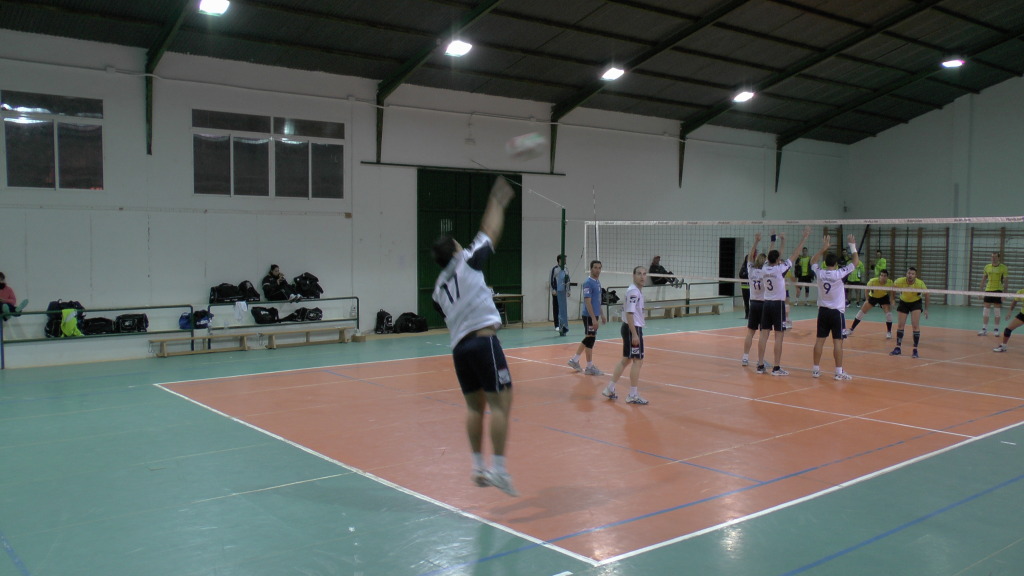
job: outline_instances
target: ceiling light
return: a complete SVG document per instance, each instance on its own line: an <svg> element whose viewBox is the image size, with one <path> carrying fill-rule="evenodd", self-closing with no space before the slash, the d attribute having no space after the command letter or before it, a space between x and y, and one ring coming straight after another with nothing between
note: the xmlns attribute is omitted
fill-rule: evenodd
<svg viewBox="0 0 1024 576"><path fill-rule="evenodd" d="M601 78L608 81L615 80L622 76L624 74L624 70L621 69L614 66L610 66L603 74Z"/></svg>
<svg viewBox="0 0 1024 576"><path fill-rule="evenodd" d="M199 12L208 15L219 16L224 14L228 9L230 5L230 0L200 0Z"/></svg>
<svg viewBox="0 0 1024 576"><path fill-rule="evenodd" d="M961 58L957 57L952 57L942 62L942 66L946 68L958 68L964 65L965 61Z"/></svg>
<svg viewBox="0 0 1024 576"><path fill-rule="evenodd" d="M748 101L754 97L756 93L749 91L742 91L734 96L733 99L734 102L744 102Z"/></svg>
<svg viewBox="0 0 1024 576"><path fill-rule="evenodd" d="M452 40L448 46L445 53L446 55L454 57L461 57L468 53L472 48L472 44L467 43L459 40Z"/></svg>

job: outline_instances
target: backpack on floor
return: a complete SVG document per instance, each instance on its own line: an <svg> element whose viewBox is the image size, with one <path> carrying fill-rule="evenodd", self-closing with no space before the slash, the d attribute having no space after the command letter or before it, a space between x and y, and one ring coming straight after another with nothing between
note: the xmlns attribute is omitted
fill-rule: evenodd
<svg viewBox="0 0 1024 576"><path fill-rule="evenodd" d="M415 313L407 312L400 315L394 323L394 333L414 333L427 331L428 327L426 318Z"/></svg>
<svg viewBox="0 0 1024 576"><path fill-rule="evenodd" d="M394 330L392 315L383 309L380 309L377 314L374 332L377 334L383 334L392 333Z"/></svg>

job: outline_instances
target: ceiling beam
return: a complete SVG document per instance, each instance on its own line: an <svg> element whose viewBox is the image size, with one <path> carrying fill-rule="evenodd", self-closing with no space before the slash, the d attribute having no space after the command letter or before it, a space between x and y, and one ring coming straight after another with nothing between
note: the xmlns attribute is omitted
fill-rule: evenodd
<svg viewBox="0 0 1024 576"><path fill-rule="evenodd" d="M190 8L196 5L195 0L180 0L171 18L167 20L155 39L147 51L145 85L146 147L147 155L152 155L154 104L154 85L152 76L164 54L171 44L187 17L191 12Z"/></svg>
<svg viewBox="0 0 1024 576"><path fill-rule="evenodd" d="M639 66L658 55L670 49L686 38L711 25L734 10L750 1L748 0L731 0L694 22L685 26L657 43L635 57L623 63L623 69L627 72ZM557 122L571 111L582 104L588 99L605 88L608 83L601 80L596 80L567 99L555 104L552 109L552 121Z"/></svg>
<svg viewBox="0 0 1024 576"><path fill-rule="evenodd" d="M856 109L868 103L888 95L904 87L943 71L941 67L933 66L922 70L909 77L897 80L869 94L850 102L843 106L835 114L819 115L798 129L780 135L777 139L777 149L780 149L818 128L823 126L836 117ZM980 54L1010 42L1017 41L1024 33L1024 24L997 39L973 47L962 54L966 58Z"/></svg>
<svg viewBox="0 0 1024 576"><path fill-rule="evenodd" d="M861 42L929 8L942 0L924 0L884 19L873 27L851 36L846 39L835 44L822 53L810 56L799 61L784 71L769 77L757 83L753 87L754 91L762 91L780 83L784 80L804 72L809 68L820 63ZM686 134L690 133L712 120L732 107L732 99L728 97L720 102L710 110L686 121Z"/></svg>

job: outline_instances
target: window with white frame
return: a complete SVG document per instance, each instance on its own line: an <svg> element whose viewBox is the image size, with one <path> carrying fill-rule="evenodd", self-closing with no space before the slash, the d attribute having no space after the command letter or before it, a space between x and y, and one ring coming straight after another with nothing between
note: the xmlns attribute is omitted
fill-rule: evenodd
<svg viewBox="0 0 1024 576"><path fill-rule="evenodd" d="M5 90L0 90L0 115L3 121L3 146L6 165L5 182L8 187L103 190L103 100Z"/></svg>
<svg viewBox="0 0 1024 576"><path fill-rule="evenodd" d="M330 122L201 110L193 110L192 119L194 173L194 190L196 194L239 196L343 199L344 149L344 124Z"/></svg>

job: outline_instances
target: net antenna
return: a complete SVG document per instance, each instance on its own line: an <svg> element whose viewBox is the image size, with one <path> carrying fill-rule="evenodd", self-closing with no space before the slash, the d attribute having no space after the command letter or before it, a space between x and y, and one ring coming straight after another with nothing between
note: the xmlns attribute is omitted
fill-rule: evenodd
<svg viewBox="0 0 1024 576"><path fill-rule="evenodd" d="M738 271L758 232L762 236L758 251L766 252L771 248L780 249L782 259L792 256L805 226L810 226L811 233L805 246L809 257L820 249L823 235L830 234L834 251L840 256L849 233L859 239L858 253L865 265L864 282L872 278L877 249L881 251L891 278L902 277L912 265L931 292L932 303L957 305L978 304L985 293L979 291L985 264L990 264L991 252L999 252L1010 273L1008 279L1009 293L1024 288L1024 216L1005 217L741 221L586 221L584 228L584 254L587 259L600 259L604 265L603 274L627 285L635 266L649 266L653 256L661 256L661 265L677 277L683 278L690 297L705 297L739 295ZM771 247L771 233L777 234L778 241Z"/></svg>

